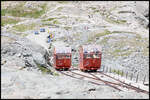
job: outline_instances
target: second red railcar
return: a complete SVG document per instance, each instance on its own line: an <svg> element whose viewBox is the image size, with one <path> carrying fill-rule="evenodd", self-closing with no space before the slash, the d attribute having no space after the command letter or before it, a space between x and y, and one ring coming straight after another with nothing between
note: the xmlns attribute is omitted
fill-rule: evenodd
<svg viewBox="0 0 150 100"><path fill-rule="evenodd" d="M101 57L102 53L101 52L101 48L99 46L93 45L82 45L84 46L80 46L79 51L80 56L79 59L80 63L79 61L79 66L81 71L97 71L97 69L99 69L101 65Z"/></svg>

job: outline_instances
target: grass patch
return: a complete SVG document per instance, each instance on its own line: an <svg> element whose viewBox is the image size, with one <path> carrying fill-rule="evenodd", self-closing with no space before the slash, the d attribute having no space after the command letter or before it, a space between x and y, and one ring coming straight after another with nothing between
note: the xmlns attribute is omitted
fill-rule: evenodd
<svg viewBox="0 0 150 100"><path fill-rule="evenodd" d="M29 34L22 34L22 37L25 37Z"/></svg>
<svg viewBox="0 0 150 100"><path fill-rule="evenodd" d="M133 52L130 51L124 52L118 49L115 50L115 51L110 54L116 57L123 56L128 56Z"/></svg>
<svg viewBox="0 0 150 100"><path fill-rule="evenodd" d="M111 12L117 8L117 6L116 6L112 8L108 11Z"/></svg>
<svg viewBox="0 0 150 100"><path fill-rule="evenodd" d="M15 19L11 18L0 18L2 19L1 26L4 26L8 24L15 24L19 22L20 20Z"/></svg>
<svg viewBox="0 0 150 100"><path fill-rule="evenodd" d="M73 27L69 27L67 26L63 28L67 30L68 30L72 28Z"/></svg>
<svg viewBox="0 0 150 100"><path fill-rule="evenodd" d="M57 11L61 11L63 8L64 7L59 7L58 6Z"/></svg>
<svg viewBox="0 0 150 100"><path fill-rule="evenodd" d="M101 11L98 10L94 10L94 13L99 12Z"/></svg>
<svg viewBox="0 0 150 100"><path fill-rule="evenodd" d="M40 11L35 8L34 9L32 8L26 8L22 6L24 6L24 2L23 4L18 5L12 8L12 7L4 9L1 10L2 16L11 15L9 16L20 17L27 17L32 18L30 17L37 18L41 16L41 15L45 13L46 8L46 4L40 5L40 6L42 10L40 10Z"/></svg>
<svg viewBox="0 0 150 100"><path fill-rule="evenodd" d="M114 31L111 33L133 33L135 32L123 31Z"/></svg>
<svg viewBox="0 0 150 100"><path fill-rule="evenodd" d="M122 71L113 69L112 68L111 72L119 75L123 76L124 74Z"/></svg>
<svg viewBox="0 0 150 100"><path fill-rule="evenodd" d="M68 3L68 1L59 1L57 2L63 4Z"/></svg>
<svg viewBox="0 0 150 100"><path fill-rule="evenodd" d="M25 31L34 29L34 27L38 24L35 23L31 23L33 24L25 25L24 24L13 26L13 29L17 30L15 31L24 32Z"/></svg>
<svg viewBox="0 0 150 100"><path fill-rule="evenodd" d="M54 19L53 24L59 24L61 23L57 20L55 20Z"/></svg>
<svg viewBox="0 0 150 100"><path fill-rule="evenodd" d="M118 13L120 14L121 13L134 13L131 11L119 11Z"/></svg>
<svg viewBox="0 0 150 100"><path fill-rule="evenodd" d="M51 73L51 70L44 67L45 66L40 66L42 65L36 63L38 68L39 68L39 71L40 69L43 74L47 73L47 74Z"/></svg>
<svg viewBox="0 0 150 100"><path fill-rule="evenodd" d="M59 74L57 72L53 72L54 77L55 76L59 76Z"/></svg>
<svg viewBox="0 0 150 100"><path fill-rule="evenodd" d="M99 42L99 44L103 43L101 44L106 44L107 42L110 38L111 37L104 37L102 41Z"/></svg>
<svg viewBox="0 0 150 100"><path fill-rule="evenodd" d="M106 21L110 23L117 24L125 24L126 22L126 20L114 20L107 17L108 18L105 18Z"/></svg>
<svg viewBox="0 0 150 100"><path fill-rule="evenodd" d="M57 18L48 18L50 19L42 20L43 21L51 21Z"/></svg>
<svg viewBox="0 0 150 100"><path fill-rule="evenodd" d="M104 36L112 33L108 30L104 30L104 32L98 33L93 36L91 36L88 38L88 42L92 42L95 38Z"/></svg>
<svg viewBox="0 0 150 100"><path fill-rule="evenodd" d="M92 9L92 10L96 10L96 8L94 7L88 7Z"/></svg>

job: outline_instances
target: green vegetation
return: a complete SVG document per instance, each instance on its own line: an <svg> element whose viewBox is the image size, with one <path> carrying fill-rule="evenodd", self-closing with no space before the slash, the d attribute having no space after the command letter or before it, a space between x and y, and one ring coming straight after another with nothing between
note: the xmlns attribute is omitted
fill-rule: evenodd
<svg viewBox="0 0 150 100"><path fill-rule="evenodd" d="M60 24L58 20L54 20L53 23L54 24Z"/></svg>
<svg viewBox="0 0 150 100"><path fill-rule="evenodd" d="M88 39L88 42L92 42L96 37L101 37L109 34L113 34L108 30L106 30L108 29L104 30L104 32L94 34L94 36L90 36Z"/></svg>
<svg viewBox="0 0 150 100"><path fill-rule="evenodd" d="M22 37L25 37L29 34L22 34Z"/></svg>
<svg viewBox="0 0 150 100"><path fill-rule="evenodd" d="M126 23L126 20L114 20L107 17L106 16L105 20L110 23L117 24L122 24Z"/></svg>
<svg viewBox="0 0 150 100"><path fill-rule="evenodd" d="M53 72L54 77L55 76L59 76L59 74L57 72Z"/></svg>
<svg viewBox="0 0 150 100"><path fill-rule="evenodd" d="M35 23L30 24L26 25L22 24L13 26L13 29L20 32L24 32L25 31L34 29L34 27L38 24Z"/></svg>
<svg viewBox="0 0 150 100"><path fill-rule="evenodd" d="M94 13L99 12L101 11L98 10L94 10Z"/></svg>
<svg viewBox="0 0 150 100"><path fill-rule="evenodd" d="M68 3L68 1L58 1L58 3L62 3L63 4Z"/></svg>
<svg viewBox="0 0 150 100"><path fill-rule="evenodd" d="M1 18L2 22L1 21L1 26L4 26L8 24L15 24L19 22L21 20L10 18Z"/></svg>
<svg viewBox="0 0 150 100"><path fill-rule="evenodd" d="M123 31L114 31L111 33L133 33L135 32Z"/></svg>
<svg viewBox="0 0 150 100"><path fill-rule="evenodd" d="M106 44L107 42L110 38L111 37L104 37L102 41L99 42L99 44L103 43L101 44Z"/></svg>
<svg viewBox="0 0 150 100"><path fill-rule="evenodd" d="M127 56L131 54L133 52L129 51L125 51L118 49L117 49L114 51L109 53L112 55L116 57L116 58L120 56Z"/></svg>
<svg viewBox="0 0 150 100"><path fill-rule="evenodd" d="M111 14L112 9L113 10L117 8L115 7L113 8L111 8L110 11L106 12L110 14L106 16L105 19L107 22L114 24L125 24L126 22L126 20L115 20L107 17ZM104 12L103 14L99 9L100 14L103 16L104 16Z"/></svg>
<svg viewBox="0 0 150 100"><path fill-rule="evenodd" d="M43 21L51 21L57 18L48 18L50 19L42 20Z"/></svg>
<svg viewBox="0 0 150 100"><path fill-rule="evenodd" d="M92 10L96 10L96 8L94 7L88 7L92 9Z"/></svg>
<svg viewBox="0 0 150 100"><path fill-rule="evenodd" d="M62 7L58 7L57 10L60 11L64 8Z"/></svg>
<svg viewBox="0 0 150 100"><path fill-rule="evenodd" d="M113 69L112 68L111 72L119 75L123 76L124 74L122 71Z"/></svg>
<svg viewBox="0 0 150 100"><path fill-rule="evenodd" d="M112 8L109 10L110 13L118 7L116 6Z"/></svg>
<svg viewBox="0 0 150 100"><path fill-rule="evenodd" d="M37 18L41 16L41 15L45 13L46 8L46 4L41 5L39 6L43 9L40 11L35 8L34 9L32 8L27 8L23 7L24 5L24 3L21 3L21 4L14 7L10 7L5 9L1 9L1 12L2 16L11 15L9 16L20 17L27 17L31 18L29 17Z"/></svg>
<svg viewBox="0 0 150 100"><path fill-rule="evenodd" d="M118 13L120 14L121 13L132 13L132 11L119 11Z"/></svg>
<svg viewBox="0 0 150 100"><path fill-rule="evenodd" d="M72 28L72 27L67 26L65 27L63 28L67 30L68 30Z"/></svg>
<svg viewBox="0 0 150 100"><path fill-rule="evenodd" d="M45 66L40 66L42 65L36 63L38 68L39 68L39 71L40 69L43 74L48 73L48 74L51 73L51 70L44 67Z"/></svg>

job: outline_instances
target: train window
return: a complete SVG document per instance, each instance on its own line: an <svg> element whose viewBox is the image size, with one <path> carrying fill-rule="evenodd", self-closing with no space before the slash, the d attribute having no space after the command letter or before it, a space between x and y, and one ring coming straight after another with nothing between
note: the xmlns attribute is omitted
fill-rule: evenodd
<svg viewBox="0 0 150 100"><path fill-rule="evenodd" d="M63 56L61 55L56 55L56 59L63 59Z"/></svg>
<svg viewBox="0 0 150 100"><path fill-rule="evenodd" d="M66 58L70 58L70 55L66 55Z"/></svg>
<svg viewBox="0 0 150 100"><path fill-rule="evenodd" d="M84 54L84 59L87 58L93 58L93 55L91 54Z"/></svg>
<svg viewBox="0 0 150 100"><path fill-rule="evenodd" d="M91 55L89 54L87 54L87 58L91 58Z"/></svg>
<svg viewBox="0 0 150 100"><path fill-rule="evenodd" d="M96 54L93 55L93 58L99 58L100 56L100 55L96 53Z"/></svg>

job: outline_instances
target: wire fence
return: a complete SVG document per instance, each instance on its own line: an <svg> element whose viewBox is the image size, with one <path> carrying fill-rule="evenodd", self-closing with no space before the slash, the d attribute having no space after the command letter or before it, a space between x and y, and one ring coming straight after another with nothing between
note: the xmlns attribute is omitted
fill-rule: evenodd
<svg viewBox="0 0 150 100"><path fill-rule="evenodd" d="M118 77L119 80L119 77L123 77L128 80L133 81L137 83L141 83L145 85L149 85L150 84L146 82L149 82L149 77L145 74L139 72L135 73L128 71L118 69L114 69L110 67L103 66L101 71L110 74L108 73L112 73L119 76Z"/></svg>

